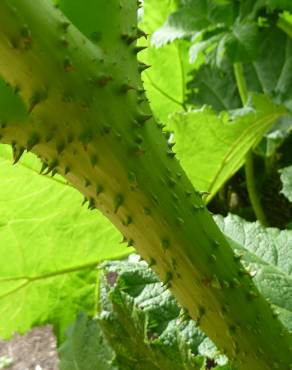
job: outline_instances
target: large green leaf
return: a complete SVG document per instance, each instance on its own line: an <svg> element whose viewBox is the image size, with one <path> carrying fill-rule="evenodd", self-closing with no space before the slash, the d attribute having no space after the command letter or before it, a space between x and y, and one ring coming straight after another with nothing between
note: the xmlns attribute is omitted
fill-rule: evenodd
<svg viewBox="0 0 292 370"><path fill-rule="evenodd" d="M231 176L241 167L244 162L246 153L258 143L262 136L272 125L278 118L284 115L286 111L283 107L274 105L270 99L265 96L257 95L253 95L249 103L245 108L228 112L222 112L219 116L208 108L192 111L185 113L178 113L172 117L168 127L174 131L174 136L176 143L175 147L184 168L195 186L199 189L210 193L209 200L217 192L227 179Z"/></svg>
<svg viewBox="0 0 292 370"><path fill-rule="evenodd" d="M10 149L3 145L0 148L0 308L0 337L7 338L15 331L24 332L33 326L49 322L53 324L61 339L65 327L75 316L80 309L93 313L97 264L104 259L117 258L130 252L119 244L120 235L103 216L95 211L90 211L85 207L81 208L82 196L60 178L55 179L37 174L40 167L39 161L31 155L26 155L19 165L12 167Z"/></svg>
<svg viewBox="0 0 292 370"><path fill-rule="evenodd" d="M281 230L274 228L264 228L257 222L254 223L246 222L237 216L231 215L225 218L220 216L216 217L217 224L229 239L232 247L237 254L242 256L241 260L244 266L253 278L253 280L261 293L272 305L287 329L292 330L292 231L288 230Z"/></svg>

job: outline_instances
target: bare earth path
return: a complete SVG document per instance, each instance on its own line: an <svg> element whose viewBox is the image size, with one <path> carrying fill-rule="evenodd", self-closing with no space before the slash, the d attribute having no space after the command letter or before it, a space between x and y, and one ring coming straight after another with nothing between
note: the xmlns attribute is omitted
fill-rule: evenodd
<svg viewBox="0 0 292 370"><path fill-rule="evenodd" d="M21 336L17 334L9 342L0 341L0 369L17 370L58 370L55 338L49 325L44 327L36 328L34 329L24 336ZM3 368L4 358L7 358L10 363L11 360L11 365Z"/></svg>

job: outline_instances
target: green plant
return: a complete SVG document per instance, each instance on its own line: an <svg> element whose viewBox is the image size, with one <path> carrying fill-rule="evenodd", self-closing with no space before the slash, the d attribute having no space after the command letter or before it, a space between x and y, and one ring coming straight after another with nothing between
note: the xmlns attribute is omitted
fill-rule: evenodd
<svg viewBox="0 0 292 370"><path fill-rule="evenodd" d="M136 55L142 49L134 41L145 34L136 27L136 5L130 1L100 1L97 13L93 1L84 10L82 2L60 2L60 6L74 25L48 1L29 1L21 2L4 0L0 6L0 73L11 87L3 87L4 93L2 102L1 141L12 145L15 163L26 149L41 158L43 173L60 174L83 193L90 209L99 208L123 234L129 246L134 246L171 290L190 316L200 322L200 327L233 362L240 369L268 369L272 366L289 370L291 355L291 335L259 292L204 206L201 193L195 190L176 159L168 133L162 130L163 126L154 119L146 98L139 73L146 69L146 65L137 62ZM254 97L252 103L260 108L254 113L247 105L233 117L222 116L223 121L263 122L255 142L246 144L246 152L256 143L277 118L281 117L288 111L282 106L275 106L268 97ZM244 160L235 156L229 173L238 169ZM214 189L214 194L228 177L225 173ZM199 117L194 111L184 118ZM277 338L277 347L271 342L270 337ZM211 119L217 120L216 115L210 112ZM239 317L238 310L246 306ZM84 18L78 17L82 10ZM231 52L239 49L230 47Z"/></svg>

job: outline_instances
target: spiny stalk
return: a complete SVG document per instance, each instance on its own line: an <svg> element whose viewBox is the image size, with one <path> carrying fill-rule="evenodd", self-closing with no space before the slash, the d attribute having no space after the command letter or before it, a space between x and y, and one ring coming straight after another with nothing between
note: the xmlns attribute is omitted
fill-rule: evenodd
<svg viewBox="0 0 292 370"><path fill-rule="evenodd" d="M23 149L30 150L41 158L43 165L41 172L61 174L84 195L90 209L99 208L121 232L129 246L135 246L142 257L150 264L188 313L240 370L267 370L273 368L288 370L290 366L292 342L291 335L274 314L270 306L259 293L238 259L234 255L229 245L204 206L201 194L194 189L177 160L173 148L169 144L162 125L156 123L146 98L140 76L141 65L137 61L136 53L140 51L133 38L141 34L137 28L135 0L100 0L94 38L85 37L58 9L53 7L50 0L1 0L0 5L0 73L16 91L26 105L27 114L19 120L10 119L0 125L1 142L11 144L16 150L15 159Z"/></svg>

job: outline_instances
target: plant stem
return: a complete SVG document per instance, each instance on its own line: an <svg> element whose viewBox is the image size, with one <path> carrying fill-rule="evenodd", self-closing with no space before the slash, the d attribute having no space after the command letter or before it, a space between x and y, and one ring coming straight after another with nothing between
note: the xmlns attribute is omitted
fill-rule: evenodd
<svg viewBox="0 0 292 370"><path fill-rule="evenodd" d="M249 197L252 207L257 219L259 220L262 225L267 226L268 224L264 211L260 202L260 198L257 191L254 174L253 158L252 149L246 154L245 167L245 173L248 193ZM243 105L245 105L247 101L248 93L247 87L244 75L243 67L241 63L234 63L233 67L234 69L234 73L239 93L241 100Z"/></svg>
<svg viewBox="0 0 292 370"><path fill-rule="evenodd" d="M249 196L255 215L262 225L267 226L268 224L267 220L260 202L254 179L253 154L251 150L246 156L245 167L246 183L247 181L247 188Z"/></svg>
<svg viewBox="0 0 292 370"><path fill-rule="evenodd" d="M233 67L234 69L234 73L239 93L242 103L242 105L245 105L247 100L248 94L247 86L245 81L243 67L241 63L234 63Z"/></svg>

